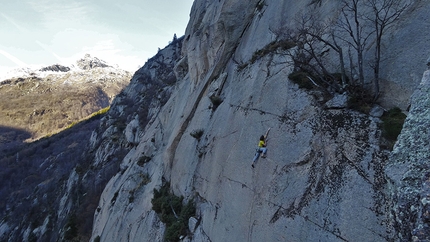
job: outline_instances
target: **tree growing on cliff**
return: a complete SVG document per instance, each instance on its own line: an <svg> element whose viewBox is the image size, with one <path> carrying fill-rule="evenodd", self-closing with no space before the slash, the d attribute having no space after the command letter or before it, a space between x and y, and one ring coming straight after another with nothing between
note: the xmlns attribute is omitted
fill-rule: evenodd
<svg viewBox="0 0 430 242"><path fill-rule="evenodd" d="M388 29L392 27L399 18L407 9L411 5L410 1L404 0L342 0L341 15L339 22L339 32L335 35L355 51L356 61L358 68L358 79L361 85L365 86L364 73L364 59L365 51L372 49L374 52L374 59L369 65L373 70L374 100L378 98L380 90L379 86L380 76L381 55L383 43L383 39Z"/></svg>
<svg viewBox="0 0 430 242"><path fill-rule="evenodd" d="M379 95L380 89L379 85L381 56L382 43L383 37L388 29L392 27L399 18L408 8L412 4L406 0L367 0L367 4L371 9L371 15L368 20L373 24L375 39L375 51L374 62L372 66L374 75L375 100Z"/></svg>
<svg viewBox="0 0 430 242"><path fill-rule="evenodd" d="M317 8L311 8L310 10L297 14L295 18L295 29L283 28L273 32L281 39L287 39L291 41L295 44L295 48L288 49L287 54L293 62L296 72L307 73L308 77L315 86L322 87L330 93L343 91L347 84L347 80L343 50L334 36L333 20L325 19L318 13ZM334 63L330 55L334 51L338 58L338 63ZM338 68L340 69L340 75L330 71Z"/></svg>
<svg viewBox="0 0 430 242"><path fill-rule="evenodd" d="M412 4L407 0L341 0L341 5L337 19L328 19L320 15L318 11L321 1L312 1L308 10L295 18L296 29L281 29L273 32L281 39L287 38L296 43L296 47L288 52L297 70L305 72L314 77L313 84L323 83L325 87L340 92L344 91L348 84L360 87L360 89L368 88L365 79L365 68L370 67L373 71L373 102L379 97L380 90L379 86L383 41L387 30L393 26L399 18L408 8ZM330 68L327 56L332 51L338 56L340 75L335 76L329 72ZM346 73L346 67L343 48L348 49L349 61L349 77ZM365 57L367 51L374 51L374 57L366 66Z"/></svg>
<svg viewBox="0 0 430 242"><path fill-rule="evenodd" d="M372 33L372 32L364 20L363 14L362 7L364 7L361 3L367 0L342 0L341 17L338 22L339 29L336 34L336 38L340 39L347 44L347 46L355 50L357 59L356 63L358 67L358 80L361 85L364 86L364 52L366 48L367 42Z"/></svg>

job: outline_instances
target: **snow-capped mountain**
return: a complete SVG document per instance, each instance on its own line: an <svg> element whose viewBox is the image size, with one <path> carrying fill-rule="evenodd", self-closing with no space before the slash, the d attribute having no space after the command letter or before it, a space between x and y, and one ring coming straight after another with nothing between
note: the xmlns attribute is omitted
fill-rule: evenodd
<svg viewBox="0 0 430 242"><path fill-rule="evenodd" d="M73 64L69 66L58 64L54 64L49 66L33 67L26 67L18 68L11 70L0 76L0 82L1 82L16 78L22 78L35 77L44 78L49 76L58 78L65 77L69 78L71 74L86 75L84 76L93 75L100 76L102 77L107 75L108 76L113 73L117 73L117 74L131 77L130 73L117 67L112 66L96 57L92 57L90 54L86 54L84 57L78 60Z"/></svg>

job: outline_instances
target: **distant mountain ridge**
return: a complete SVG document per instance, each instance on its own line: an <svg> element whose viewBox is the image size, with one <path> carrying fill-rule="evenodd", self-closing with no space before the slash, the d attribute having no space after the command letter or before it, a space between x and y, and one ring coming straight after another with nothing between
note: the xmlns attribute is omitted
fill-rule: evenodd
<svg viewBox="0 0 430 242"><path fill-rule="evenodd" d="M98 67L103 67L101 68L108 67L110 66L105 62L104 61L99 59L96 57L90 58L92 57L88 54L86 54L83 58L77 61L77 64L81 69L86 70L92 69Z"/></svg>
<svg viewBox="0 0 430 242"><path fill-rule="evenodd" d="M19 130L28 132L31 139L36 139L49 134L55 133L73 123L78 121L96 111L109 106L114 97L129 83L131 76L129 72L109 65L104 61L87 54L77 61L76 65L66 66L55 64L37 69L24 68L16 70L8 75L13 76L0 82L0 126L8 128L9 132L0 132L0 153L5 145L11 142L16 142L15 138L19 136L12 134L10 130Z"/></svg>
<svg viewBox="0 0 430 242"><path fill-rule="evenodd" d="M63 74L69 72L83 72L99 68L107 68L106 70L114 69L118 71L127 72L127 71L120 69L122 68L112 66L97 57L93 57L89 54L85 54L84 57L78 60L73 64L69 66L56 63L48 66L37 67L27 67L17 68L10 71L3 76L0 76L0 83L6 81L17 78L22 78L26 77L33 76L43 77L50 74Z"/></svg>

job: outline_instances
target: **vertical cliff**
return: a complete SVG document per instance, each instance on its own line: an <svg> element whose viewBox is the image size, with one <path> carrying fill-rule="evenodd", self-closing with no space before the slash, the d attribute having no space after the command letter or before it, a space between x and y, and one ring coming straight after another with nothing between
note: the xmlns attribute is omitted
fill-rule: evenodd
<svg viewBox="0 0 430 242"><path fill-rule="evenodd" d="M400 199L390 196L398 187L410 187L405 183L399 183L399 177L389 174L391 183L387 183L386 168L390 151L381 148L380 118L345 108L346 104L330 105L332 97L321 91L301 89L287 77L293 70L289 57L280 48L268 49L269 44L278 39L274 31L292 22L297 11L310 7L307 1L213 1L195 0L182 46L182 55L164 55L163 60L148 63L142 68L148 72L137 73L121 98L131 100L128 105L113 107L110 112L113 116L105 125L104 137L121 134L132 145L120 162L120 169L105 186L95 213L92 239L119 241L162 241L166 226L154 210L151 201L156 190L167 184L173 194L195 203L195 216L190 219L189 233L182 233L183 241L395 241L413 229L408 225L404 229L403 218L393 219L393 214L403 214L399 209L392 213L393 206L403 206ZM168 90L165 101L141 105L148 92L154 91L138 81L143 73L155 80L164 63L176 64L174 70L177 78L166 87L160 87L159 91ZM255 168L250 168L258 138L268 127L272 127L268 143L268 158L259 160ZM322 1L322 11L330 12L338 5L330 1ZM115 130L115 119L124 120L125 130ZM131 107L137 109L127 116L121 111ZM408 31L400 27L392 33L397 34ZM93 164L101 165L102 159L96 156ZM408 67L414 73L423 72L418 68ZM403 96L401 102L408 103L408 97ZM417 204L416 196L410 200ZM104 151L109 152L109 147L105 145Z"/></svg>
<svg viewBox="0 0 430 242"><path fill-rule="evenodd" d="M430 71L425 71L422 81L412 97L411 109L397 143L391 155L389 163L386 169L387 173L392 189L394 200L393 206L396 230L399 237L404 241L426 241L430 240L430 208L429 204L430 194L430 154L428 150L430 139L429 132L430 78Z"/></svg>

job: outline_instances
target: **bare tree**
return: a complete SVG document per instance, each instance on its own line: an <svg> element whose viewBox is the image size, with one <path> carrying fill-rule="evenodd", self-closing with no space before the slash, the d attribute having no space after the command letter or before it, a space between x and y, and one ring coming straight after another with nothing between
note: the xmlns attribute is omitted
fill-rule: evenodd
<svg viewBox="0 0 430 242"><path fill-rule="evenodd" d="M367 42L373 32L368 27L364 13L363 4L365 0L342 0L342 4L341 13L342 17L339 22L340 31L347 33L346 37L343 33L337 33L336 37L346 42L348 46L352 47L356 52L357 59L358 73L358 79L360 84L364 86L364 53Z"/></svg>
<svg viewBox="0 0 430 242"><path fill-rule="evenodd" d="M295 44L295 48L289 50L288 53L294 64L296 71L308 73L308 78L312 78L311 82L318 87L323 87L330 92L341 92L346 84L346 74L344 66L343 53L342 49L338 44L333 36L333 32L332 23L321 18L316 8L310 8L308 11L299 13L295 18L295 29L283 29L275 31L279 38L283 39L287 39L291 41ZM338 82L340 77L332 75L329 63L331 59L328 54L333 50L339 57L341 73L341 86Z"/></svg>
<svg viewBox="0 0 430 242"><path fill-rule="evenodd" d="M340 29L344 31L349 35L346 39L342 34L338 34L337 37L343 40L356 51L358 70L358 78L361 84L364 85L364 50L372 48L368 41L373 39L374 47L374 59L371 65L374 73L373 81L374 87L374 100L378 98L380 90L379 84L380 76L381 51L383 38L387 30L394 25L404 11L410 6L410 2L406 0L342 0L342 17L340 20Z"/></svg>
<svg viewBox="0 0 430 242"><path fill-rule="evenodd" d="M399 18L404 11L410 6L410 2L406 0L367 0L367 5L371 10L371 14L368 19L373 25L375 37L375 51L374 62L372 67L374 72L374 81L375 100L378 98L380 90L379 84L380 74L381 52L382 44L382 40L386 30L393 26L394 24Z"/></svg>
<svg viewBox="0 0 430 242"><path fill-rule="evenodd" d="M349 63L349 75L351 84L365 88L365 56L367 51L374 51L374 60L368 65L373 69L374 101L379 97L379 87L381 56L384 36L387 30L394 25L401 15L410 5L407 0L340 0L341 6L339 13L334 20L320 16L318 11L321 1L312 0L307 11L299 14L295 19L295 29L283 29L276 32L279 38L288 39L295 43L296 47L288 51L296 69L310 74L317 78L317 82L337 92L343 92L349 83L344 57L344 48L348 49ZM334 51L338 57L338 64L341 74L341 85L339 86L336 79L331 72L332 68L328 67L327 59L328 53ZM354 79L358 79L358 83L354 83ZM357 73L357 78L354 73Z"/></svg>
<svg viewBox="0 0 430 242"><path fill-rule="evenodd" d="M346 87L347 83L347 78L346 74L344 56L342 47L339 45L334 33L333 23L331 20L325 21L321 19L314 19L315 14L311 13L309 22L312 23L301 30L305 35L308 35L315 39L324 44L324 46L330 48L336 52L338 56L339 60L339 66L341 73L341 79L342 89ZM319 58L316 55L315 58Z"/></svg>

